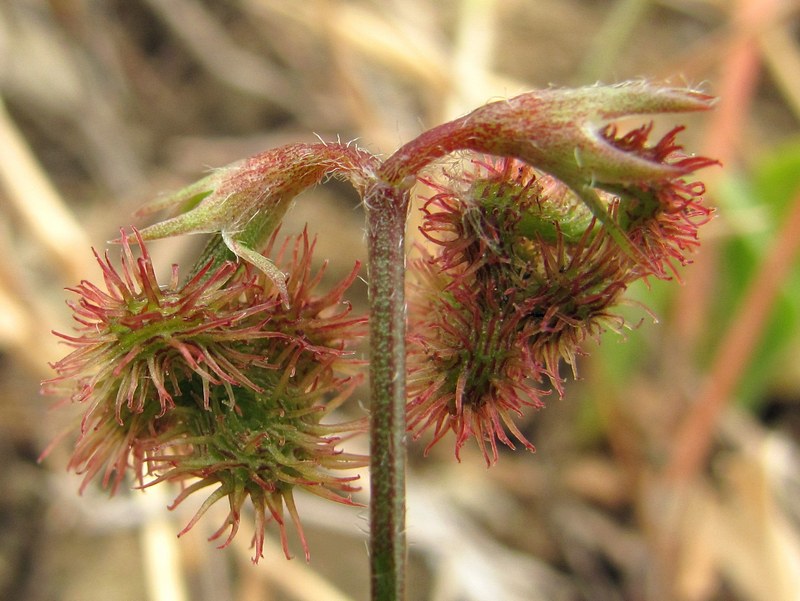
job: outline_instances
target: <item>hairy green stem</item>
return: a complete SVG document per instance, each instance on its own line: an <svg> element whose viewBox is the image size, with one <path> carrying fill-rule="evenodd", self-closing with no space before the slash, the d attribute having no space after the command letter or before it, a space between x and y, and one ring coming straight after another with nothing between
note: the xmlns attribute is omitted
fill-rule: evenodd
<svg viewBox="0 0 800 601"><path fill-rule="evenodd" d="M405 260L404 243L408 191L380 182L366 194L369 260L371 421L370 426L371 462L370 543L371 585L373 601L399 601L404 599L406 552L405 527L405 467L406 457L405 440L406 430L405 407L405 310L404 287Z"/></svg>

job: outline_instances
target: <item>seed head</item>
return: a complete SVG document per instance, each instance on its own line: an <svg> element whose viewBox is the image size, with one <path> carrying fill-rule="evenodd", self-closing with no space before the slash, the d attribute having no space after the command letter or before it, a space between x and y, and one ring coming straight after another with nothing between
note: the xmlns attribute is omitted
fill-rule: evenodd
<svg viewBox="0 0 800 601"><path fill-rule="evenodd" d="M535 449L513 422L526 406L536 408L543 406L541 398L547 392L538 388L545 371L529 351L527 341L531 334L519 320L525 316L513 306L515 291L506 287L508 283L489 278L450 277L449 271L439 269L434 257L424 255L410 264L414 283L410 291L409 380L408 428L418 437L428 428L433 428L433 439L425 452L452 430L455 435L455 454L460 461L460 450L470 437L474 436L489 466L496 461L498 456L497 440L514 449L514 444L506 433L506 428L529 450Z"/></svg>
<svg viewBox="0 0 800 601"><path fill-rule="evenodd" d="M525 406L542 407L543 378L563 397L564 383L559 367L563 361L576 373L576 361L589 337L595 339L606 329L621 330L626 322L614 312L629 284L648 275L666 279L674 270L673 261L684 265L697 245L698 228L710 218L711 211L702 206L703 184L684 181L693 170L716 163L706 158L684 156L675 141L678 127L650 146L651 125L620 136L610 125L601 131L603 152L620 153L653 166L653 180L612 178L588 193L514 158L471 157L466 167L445 168L441 177L424 180L434 193L423 204L422 234L434 245L411 264L409 360L409 427L416 436L433 427L433 445L453 429L457 456L468 437L474 436L489 465L497 460L497 439L513 448L504 427L532 451L533 447L513 423Z"/></svg>
<svg viewBox="0 0 800 601"><path fill-rule="evenodd" d="M300 529L292 495L295 485L334 500L348 503L354 477L333 477L328 471L364 465L367 460L335 449L342 438L365 429L364 421L322 425L321 420L348 397L361 378L347 345L364 334L365 319L353 316L343 297L359 268L325 294L316 294L324 269L314 272L311 267L313 245L305 232L276 250L275 261L288 272L286 291L292 300L291 307L281 302L281 293L264 274L247 265L209 264L183 285L175 266L168 285L159 286L149 254L139 233L133 232L141 253L137 258L128 237L123 231L121 268L115 268L108 256L97 258L103 271L105 289L85 281L72 289L80 298L70 304L79 325L76 336L60 335L74 350L53 366L58 375L43 384L43 391L87 406L69 468L84 475L82 489L102 473L102 485L115 492L130 469L141 487L168 480L185 486L175 504L206 485L219 485L186 529L190 528L213 502L227 496L232 510L223 528L232 527L226 545L236 532L243 502L250 498L256 509L256 560L261 556L265 525L270 516L278 522L288 557L283 515L284 504ZM273 251L274 235L266 250Z"/></svg>

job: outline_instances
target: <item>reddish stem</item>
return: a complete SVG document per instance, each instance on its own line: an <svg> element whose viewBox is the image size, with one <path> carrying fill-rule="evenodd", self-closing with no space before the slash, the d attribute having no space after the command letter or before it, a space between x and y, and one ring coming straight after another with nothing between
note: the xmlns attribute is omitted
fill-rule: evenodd
<svg viewBox="0 0 800 601"><path fill-rule="evenodd" d="M667 469L667 476L674 480L688 480L700 470L709 454L717 421L726 406L756 347L765 322L784 281L800 249L800 194L798 194L770 253L765 259L750 287L722 342L703 389L675 436L675 452Z"/></svg>

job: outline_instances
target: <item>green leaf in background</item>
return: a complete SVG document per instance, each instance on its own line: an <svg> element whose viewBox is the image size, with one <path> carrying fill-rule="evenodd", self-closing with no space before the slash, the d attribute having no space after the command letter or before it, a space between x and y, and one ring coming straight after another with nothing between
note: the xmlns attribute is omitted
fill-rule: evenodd
<svg viewBox="0 0 800 601"><path fill-rule="evenodd" d="M748 177L729 173L719 190L719 199L728 237L721 243L716 302L712 315L720 316L709 325L709 349L712 353L741 303L745 294L773 244L789 205L800 189L800 138L765 156ZM792 346L796 344L800 322L800 272L793 270L783 284L782 289L754 351L749 368L740 381L737 401L748 407L755 407L766 397L779 393L785 382L797 379L798 372L792 357Z"/></svg>

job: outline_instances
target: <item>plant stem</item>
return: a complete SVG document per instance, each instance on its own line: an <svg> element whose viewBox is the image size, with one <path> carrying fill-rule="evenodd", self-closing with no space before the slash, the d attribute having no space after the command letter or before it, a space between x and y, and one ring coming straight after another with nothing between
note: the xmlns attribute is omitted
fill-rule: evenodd
<svg viewBox="0 0 800 601"><path fill-rule="evenodd" d="M371 447L370 556L372 601L392 601L404 599L406 552L405 527L405 465L406 459L405 438L406 430L405 407L405 310L404 287L405 259L404 242L408 195L407 190L380 182L365 196L368 230L370 317Z"/></svg>

